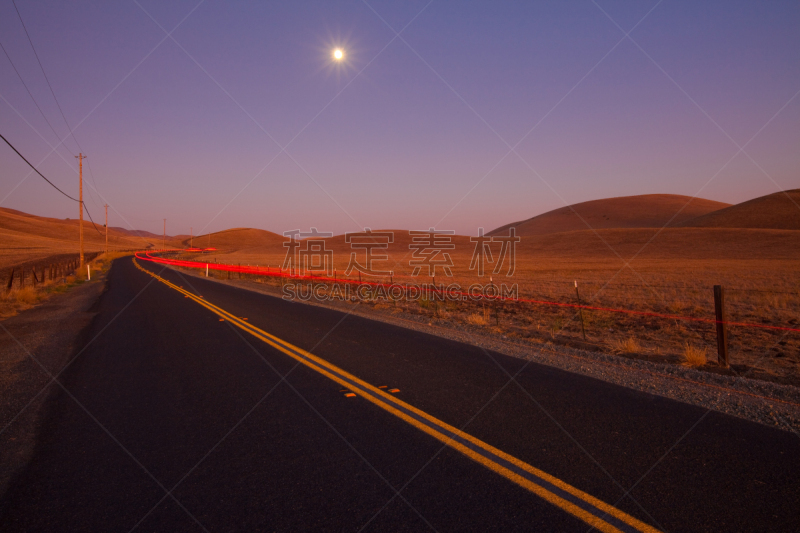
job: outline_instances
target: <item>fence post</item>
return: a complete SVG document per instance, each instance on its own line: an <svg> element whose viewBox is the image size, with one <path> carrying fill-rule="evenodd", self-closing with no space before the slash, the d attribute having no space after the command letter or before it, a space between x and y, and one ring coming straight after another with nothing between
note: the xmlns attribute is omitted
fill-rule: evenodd
<svg viewBox="0 0 800 533"><path fill-rule="evenodd" d="M14 268L12 268L10 274L9 279L6 290L7 293L11 291L14 277L14 272L15 272Z"/></svg>
<svg viewBox="0 0 800 533"><path fill-rule="evenodd" d="M716 322L718 357L718 363L723 367L727 368L729 365L728 351L726 318L724 300L724 288L720 285L714 285L714 295Z"/></svg>
<svg viewBox="0 0 800 533"><path fill-rule="evenodd" d="M581 302L578 289L577 281L575 280L574 282L579 309L579 313L581 324L581 328L582 332L583 340L586 341L586 337L583 317L582 312Z"/></svg>

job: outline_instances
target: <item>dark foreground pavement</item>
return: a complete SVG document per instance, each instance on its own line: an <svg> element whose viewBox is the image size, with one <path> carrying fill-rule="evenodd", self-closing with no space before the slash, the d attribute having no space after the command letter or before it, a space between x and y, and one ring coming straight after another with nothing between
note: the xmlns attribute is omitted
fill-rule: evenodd
<svg viewBox="0 0 800 533"><path fill-rule="evenodd" d="M44 428L30 464L15 480L0 505L2 531L390 531L588 531L588 525L360 397L345 398L341 386L251 336L138 269L128 257L116 262L86 339L94 339L59 378L63 386L48 401ZM266 331L319 356L371 384L398 388L400 399L660 529L671 531L800 531L800 439L797 435L458 343L331 310L290 302L165 270L142 261L143 266Z"/></svg>

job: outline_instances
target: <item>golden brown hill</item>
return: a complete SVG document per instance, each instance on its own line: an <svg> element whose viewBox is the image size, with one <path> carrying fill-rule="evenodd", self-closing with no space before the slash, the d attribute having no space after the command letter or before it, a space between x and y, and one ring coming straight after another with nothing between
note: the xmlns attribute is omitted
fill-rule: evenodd
<svg viewBox="0 0 800 533"><path fill-rule="evenodd" d="M745 228L800 230L800 189L782 191L743 202L684 222L680 225L684 227Z"/></svg>
<svg viewBox="0 0 800 533"><path fill-rule="evenodd" d="M531 236L592 229L627 228L660 228L666 226L674 227L683 222L730 206L730 204L680 195L662 194L650 194L588 201L556 209L526 220L505 225L492 231L488 235L507 234L510 227L515 227L517 235Z"/></svg>
<svg viewBox="0 0 800 533"><path fill-rule="evenodd" d="M658 260L800 260L800 232L786 230L723 228L666 228L662 230L651 228L588 230L523 238L517 249L518 258L522 257L526 261L549 258L563 258L577 261L649 259Z"/></svg>
<svg viewBox="0 0 800 533"><path fill-rule="evenodd" d="M114 231L126 236L149 239L154 242L162 239L162 235L143 230L135 230L126 229L121 227L117 227L111 226L109 228L110 232ZM171 238L170 236L167 236L167 240Z"/></svg>
<svg viewBox="0 0 800 533"><path fill-rule="evenodd" d="M234 251L243 251L256 248L280 246L287 238L269 231L251 228L235 228L217 232L196 236L192 238L185 238L181 244L187 247L192 243L194 247L215 248L221 251L231 252Z"/></svg>
<svg viewBox="0 0 800 533"><path fill-rule="evenodd" d="M78 220L64 220L37 216L6 208L0 208L0 241L3 245L0 251L0 266L7 266L56 254L77 253L79 246ZM109 247L113 250L142 249L151 245L147 240L131 237L109 228ZM89 222L84 220L84 247L87 252L103 250L105 245L104 227L100 226L96 228Z"/></svg>

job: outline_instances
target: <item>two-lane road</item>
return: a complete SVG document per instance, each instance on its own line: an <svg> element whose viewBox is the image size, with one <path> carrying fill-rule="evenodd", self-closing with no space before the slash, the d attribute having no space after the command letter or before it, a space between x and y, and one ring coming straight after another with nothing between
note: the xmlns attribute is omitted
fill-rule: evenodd
<svg viewBox="0 0 800 533"><path fill-rule="evenodd" d="M592 524L604 530L733 531L800 531L800 439L793 434L466 345L323 308L295 303L176 273L160 266L128 258L116 261L87 339L94 339L59 378L64 387L52 396L34 458L2 502L0 524L3 531L275 531L325 530L346 531L587 531Z"/></svg>

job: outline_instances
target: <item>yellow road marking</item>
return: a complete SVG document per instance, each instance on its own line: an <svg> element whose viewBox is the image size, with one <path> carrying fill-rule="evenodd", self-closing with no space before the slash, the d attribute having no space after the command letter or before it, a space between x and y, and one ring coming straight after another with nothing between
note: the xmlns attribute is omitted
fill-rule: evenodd
<svg viewBox="0 0 800 533"><path fill-rule="evenodd" d="M221 317L228 319L231 323L288 356L345 387L356 385L361 389L361 396L382 409L387 411L491 470L603 532L639 531L650 533L659 533L657 529L598 499L432 416L367 383L338 367L248 323L140 266L134 257L133 262L137 268L184 295ZM516 471L521 471L541 480L538 484ZM555 489L549 489L544 485L549 485Z"/></svg>

